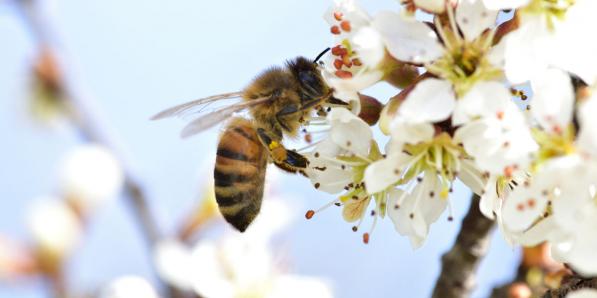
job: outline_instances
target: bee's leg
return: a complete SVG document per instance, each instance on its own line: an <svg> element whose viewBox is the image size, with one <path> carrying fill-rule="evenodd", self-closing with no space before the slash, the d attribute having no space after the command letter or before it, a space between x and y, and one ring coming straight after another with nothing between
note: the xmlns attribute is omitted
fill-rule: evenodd
<svg viewBox="0 0 597 298"><path fill-rule="evenodd" d="M287 170L294 172L306 168L309 162L307 158L298 153L294 151L288 150L281 144L273 139L264 129L258 127L257 131L259 138L269 151L270 155L272 158L275 164L282 168L282 169Z"/></svg>

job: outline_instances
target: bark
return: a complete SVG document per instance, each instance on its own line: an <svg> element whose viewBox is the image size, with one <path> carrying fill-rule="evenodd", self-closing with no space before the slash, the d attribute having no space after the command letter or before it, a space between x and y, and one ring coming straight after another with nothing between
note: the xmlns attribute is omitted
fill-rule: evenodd
<svg viewBox="0 0 597 298"><path fill-rule="evenodd" d="M473 195L468 212L463 221L457 238L451 249L442 256L442 267L441 272L436 282L432 297L437 298L452 298L469 297L475 286L475 276L476 270L480 262L488 251L491 232L494 226L494 221L487 218L480 212L479 205L479 196Z"/></svg>

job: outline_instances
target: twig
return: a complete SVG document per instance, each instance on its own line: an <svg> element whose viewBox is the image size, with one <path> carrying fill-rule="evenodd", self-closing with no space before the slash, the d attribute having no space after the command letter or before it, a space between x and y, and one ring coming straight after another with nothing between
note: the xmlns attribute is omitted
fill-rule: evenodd
<svg viewBox="0 0 597 298"><path fill-rule="evenodd" d="M479 206L479 196L473 195L469 209L467 214L463 220L459 233L455 242L451 249L442 256L442 270L436 282L432 297L437 298L452 298L469 297L471 292L475 286L475 272L478 265L488 250L491 231L494 226L494 221L487 218L480 212Z"/></svg>
<svg viewBox="0 0 597 298"><path fill-rule="evenodd" d="M126 196L138 221L149 246L152 247L161 237L159 230L148 206L147 199L142 187L138 182L131 167L119 153L118 147L103 129L102 122L93 115L92 110L89 106L94 103L71 79L75 76L66 74L61 78L62 84L61 89L64 95L69 114L84 139L101 144L109 148L119 160L125 170L125 186ZM60 71L68 70L65 58L60 56L61 52L57 49L60 44L51 22L37 9L35 0L16 0L14 2L21 12L24 19L40 48L46 48L51 50L57 61ZM185 297L184 293L166 285L170 297Z"/></svg>
<svg viewBox="0 0 597 298"><path fill-rule="evenodd" d="M566 277L562 282L562 285L557 289L549 290L541 297L546 298L564 298L570 293L580 289L597 289L597 278L584 278L577 276Z"/></svg>

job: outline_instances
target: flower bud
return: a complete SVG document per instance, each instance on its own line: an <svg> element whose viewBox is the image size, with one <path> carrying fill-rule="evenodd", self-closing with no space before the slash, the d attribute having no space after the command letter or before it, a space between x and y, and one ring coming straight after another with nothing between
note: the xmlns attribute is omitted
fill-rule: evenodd
<svg viewBox="0 0 597 298"><path fill-rule="evenodd" d="M97 145L84 145L78 147L69 154L64 161L60 171L61 187L63 193L68 200L74 205L76 209L84 212L97 207L108 200L116 197L120 192L124 182L124 174L120 165L114 156L104 147Z"/></svg>
<svg viewBox="0 0 597 298"><path fill-rule="evenodd" d="M373 97L366 95L362 94L358 94L359 96L360 104L361 108L358 116L368 124L372 126L376 124L380 117L381 112L383 108L383 104Z"/></svg>
<svg viewBox="0 0 597 298"><path fill-rule="evenodd" d="M383 79L390 84L395 87L401 89L405 88L413 84L419 75L417 67L413 65L404 63L396 60L389 55L386 55L386 60L383 61L386 63L387 67L384 67L385 73Z"/></svg>
<svg viewBox="0 0 597 298"><path fill-rule="evenodd" d="M508 290L508 298L530 298L532 295L531 289L524 283L519 282L512 284Z"/></svg>
<svg viewBox="0 0 597 298"><path fill-rule="evenodd" d="M42 258L59 260L72 251L78 243L82 233L82 229L81 224L77 215L65 202L51 197L45 197L35 201L28 211L27 221L29 229L38 252Z"/></svg>
<svg viewBox="0 0 597 298"><path fill-rule="evenodd" d="M146 280L140 277L136 276L125 276L117 279L113 281L103 290L99 296L101 298L128 298L132 297L147 298L158 298L158 294L151 284Z"/></svg>

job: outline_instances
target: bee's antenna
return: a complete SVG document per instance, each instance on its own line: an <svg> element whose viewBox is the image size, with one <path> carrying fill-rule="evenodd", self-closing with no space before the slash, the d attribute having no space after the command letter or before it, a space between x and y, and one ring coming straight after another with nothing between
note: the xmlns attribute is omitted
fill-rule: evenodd
<svg viewBox="0 0 597 298"><path fill-rule="evenodd" d="M331 49L332 48L327 47L329 48L327 48L324 50L315 58L314 63L317 63L319 59Z"/></svg>

